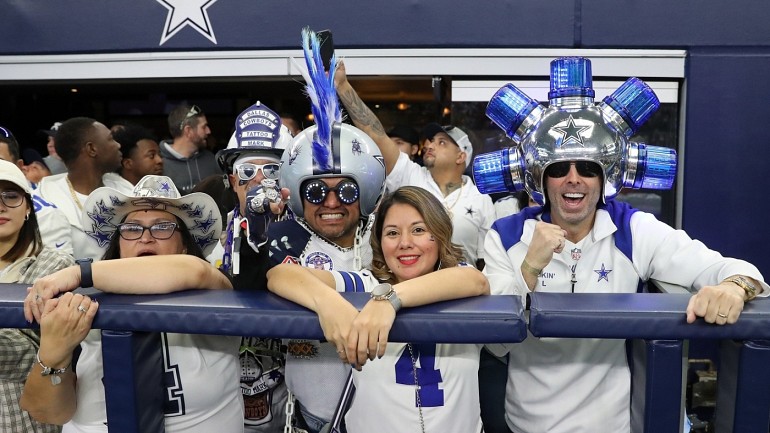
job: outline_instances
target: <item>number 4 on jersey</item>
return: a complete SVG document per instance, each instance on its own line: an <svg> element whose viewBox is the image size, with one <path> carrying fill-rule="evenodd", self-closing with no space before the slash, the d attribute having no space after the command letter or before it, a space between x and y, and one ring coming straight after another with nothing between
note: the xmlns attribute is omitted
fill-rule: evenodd
<svg viewBox="0 0 770 433"><path fill-rule="evenodd" d="M412 350L416 365L413 370L412 358L408 347L404 347L402 354L395 365L396 382L408 386L415 386L415 376L414 369L416 369L419 400L422 407L438 407L444 405L444 391L437 386L442 382L442 378L440 370L435 369L435 360L436 344L412 344ZM417 406L417 400L415 397L415 406Z"/></svg>

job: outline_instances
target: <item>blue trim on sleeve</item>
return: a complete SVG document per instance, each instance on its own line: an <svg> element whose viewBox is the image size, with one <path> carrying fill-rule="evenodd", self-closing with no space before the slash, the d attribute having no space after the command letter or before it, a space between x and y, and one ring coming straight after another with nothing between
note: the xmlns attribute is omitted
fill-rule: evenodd
<svg viewBox="0 0 770 433"><path fill-rule="evenodd" d="M349 275L353 278L355 287L355 292L365 292L365 288L364 283L361 277L358 273L352 273Z"/></svg>
<svg viewBox="0 0 770 433"><path fill-rule="evenodd" d="M344 291L347 292L353 292L357 291L353 279L349 273L344 271L338 271L339 274L342 278L344 282Z"/></svg>

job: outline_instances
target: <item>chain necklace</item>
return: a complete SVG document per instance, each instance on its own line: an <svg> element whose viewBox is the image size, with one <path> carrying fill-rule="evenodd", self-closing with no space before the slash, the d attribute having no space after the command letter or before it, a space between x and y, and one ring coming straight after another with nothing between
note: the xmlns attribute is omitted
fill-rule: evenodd
<svg viewBox="0 0 770 433"><path fill-rule="evenodd" d="M444 202L444 206L451 220L453 217L453 209L457 204L461 198L465 183L466 182L461 182L461 187L456 199L454 201L451 206L449 206L445 203Z"/></svg>
<svg viewBox="0 0 770 433"><path fill-rule="evenodd" d="M76 205L79 209L82 214L83 210L83 206L68 176L65 176L66 181L68 185L71 195Z"/></svg>
<svg viewBox="0 0 770 433"><path fill-rule="evenodd" d="M412 345L411 343L407 343L407 347L410 355L415 383L416 401L418 408L420 425L422 433L425 433L425 428L421 402L420 395L420 389L418 381L418 377L416 364L416 360L414 356Z"/></svg>

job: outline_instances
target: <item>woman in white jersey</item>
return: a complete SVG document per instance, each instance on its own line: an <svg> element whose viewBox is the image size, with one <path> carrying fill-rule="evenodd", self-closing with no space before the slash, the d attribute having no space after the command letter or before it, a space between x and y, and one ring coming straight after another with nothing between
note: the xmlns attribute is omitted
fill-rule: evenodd
<svg viewBox="0 0 770 433"><path fill-rule="evenodd" d="M412 307L452 299L489 294L487 279L476 269L461 262L463 256L461 250L451 242L452 226L445 209L430 193L419 187L402 187L386 197L379 206L371 239L373 253L372 270L359 272L323 271L292 265L280 265L268 271L268 288L279 295L315 311L328 341L336 345L342 361L356 366L353 375L356 391L354 400L345 418L348 433L409 431L438 432L454 431L481 432L478 385L479 345L387 343L388 334L400 306ZM360 312L340 295L346 288L371 292L372 298Z"/></svg>
<svg viewBox="0 0 770 433"><path fill-rule="evenodd" d="M84 211L84 227L87 222L102 238L110 240L103 260L71 267L36 281L25 301L25 315L40 322L41 340L37 361L29 373L22 399L22 407L37 419L56 424L64 424L63 432L108 432L102 368L101 333L90 329L99 304L87 296L70 293L74 288L94 286L106 292L135 294L166 293L191 288L232 289L229 279L203 259L221 233L221 217L215 202L202 192L181 196L169 177L149 175L141 179L129 197L107 186L96 190L88 197ZM243 432L243 407L239 386L238 337L161 333L161 347L164 370L175 372L173 388L167 389L165 407L165 432ZM73 375L71 363L74 349L79 345L83 349L77 363L77 373Z"/></svg>

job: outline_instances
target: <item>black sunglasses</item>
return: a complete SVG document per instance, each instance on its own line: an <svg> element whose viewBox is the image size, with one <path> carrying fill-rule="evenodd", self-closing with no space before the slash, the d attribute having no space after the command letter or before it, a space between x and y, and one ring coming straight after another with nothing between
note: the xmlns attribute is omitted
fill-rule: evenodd
<svg viewBox="0 0 770 433"><path fill-rule="evenodd" d="M589 178L601 176L602 172L600 165L594 162L586 161L564 161L551 164L546 170L545 175L552 178L562 178L568 174L572 165L574 165L578 173L582 177L587 177Z"/></svg>
<svg viewBox="0 0 770 433"><path fill-rule="evenodd" d="M302 189L302 194L305 200L313 204L321 204L326 198L330 191L336 192L338 199L343 203L349 205L354 203L359 199L360 193L359 187L354 181L346 179L341 181L334 187L329 187L326 183L319 179L315 179L305 183Z"/></svg>

